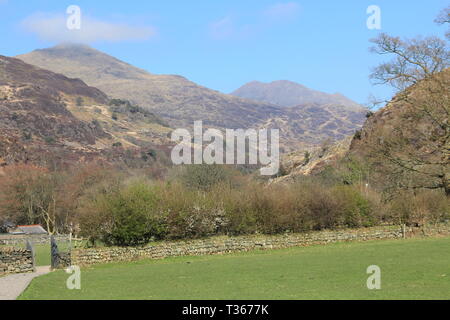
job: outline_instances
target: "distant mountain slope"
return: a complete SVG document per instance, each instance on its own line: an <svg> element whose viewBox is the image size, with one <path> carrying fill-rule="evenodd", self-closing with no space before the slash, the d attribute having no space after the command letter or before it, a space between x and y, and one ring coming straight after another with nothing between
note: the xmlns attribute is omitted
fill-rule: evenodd
<svg viewBox="0 0 450 320"><path fill-rule="evenodd" d="M303 150L299 150L285 155L282 159L282 164L284 169L287 174L273 180L272 183L292 183L305 176L318 174L328 167L334 165L348 154L352 139L351 135L342 140L334 143L325 143L321 146L311 148Z"/></svg>
<svg viewBox="0 0 450 320"><path fill-rule="evenodd" d="M309 145L316 145L325 139L340 139L360 128L365 117L362 108L341 107L334 104L324 105L321 101L320 105L313 103L296 108L286 108L263 102L259 102L221 93L198 85L180 76L174 75L156 75L130 65L92 48L81 45L60 45L49 49L37 50L17 57L28 63L72 77L81 79L91 86L95 86L113 98L127 99L147 109L166 120L173 127L191 128L195 120L203 120L205 126L221 129L256 128L266 127L277 128L281 130L280 140L284 151L294 150Z"/></svg>
<svg viewBox="0 0 450 320"><path fill-rule="evenodd" d="M286 146L296 145L300 148L311 146L316 146L327 140L334 141L338 141L344 139L348 136L353 135L357 129L364 123L366 112L362 109L357 109L354 111L351 109L341 108L333 104L307 104L289 108L284 108L284 113L280 116L272 117L262 124L261 127L272 128L278 128ZM301 137L303 145L296 144L297 137ZM295 148L289 151L295 151Z"/></svg>
<svg viewBox="0 0 450 320"><path fill-rule="evenodd" d="M153 115L136 107L120 102L110 106L108 97L99 89L87 86L82 80L68 78L62 75L27 64L18 59L0 56L0 163L29 162L45 165L71 163L91 159L103 159L108 162L121 157L121 153L127 148L135 149L146 148L162 144L167 140L166 135L171 129L166 127ZM118 148L112 145L123 146Z"/></svg>
<svg viewBox="0 0 450 320"><path fill-rule="evenodd" d="M277 105L284 107L292 107L298 105L313 103L318 104L329 104L342 105L348 107L360 108L360 106L355 102L338 93L334 94L330 94L310 89L300 84L290 81L282 80L280 81L275 81L270 83L266 83L255 81L248 83L231 93L233 95L239 97Z"/></svg>
<svg viewBox="0 0 450 320"><path fill-rule="evenodd" d="M192 126L194 120L203 120L206 125L224 128L247 128L267 118L280 112L276 107L223 94L198 85L180 76L172 75L156 75L137 68L87 46L77 45L61 45L52 48L34 51L17 57L28 63L75 78L80 78L88 84L98 88L112 97L132 100L141 106L149 109L168 120L173 126Z"/></svg>

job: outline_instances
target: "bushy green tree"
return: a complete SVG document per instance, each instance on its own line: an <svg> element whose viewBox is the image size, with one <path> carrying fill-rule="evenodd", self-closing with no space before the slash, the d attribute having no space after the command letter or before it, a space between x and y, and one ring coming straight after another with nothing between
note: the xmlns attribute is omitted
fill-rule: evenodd
<svg viewBox="0 0 450 320"><path fill-rule="evenodd" d="M91 207L94 208L89 216L91 217L98 217L97 228L93 231L95 237L99 238L109 245L125 246L142 245L148 243L149 241L163 238L165 231L165 226L164 217L158 214L157 205L157 197L154 192L153 187L146 183L134 182L127 186L122 187L107 194L101 195L94 199ZM91 218L84 221L89 224L93 222ZM92 230L87 227L86 230Z"/></svg>

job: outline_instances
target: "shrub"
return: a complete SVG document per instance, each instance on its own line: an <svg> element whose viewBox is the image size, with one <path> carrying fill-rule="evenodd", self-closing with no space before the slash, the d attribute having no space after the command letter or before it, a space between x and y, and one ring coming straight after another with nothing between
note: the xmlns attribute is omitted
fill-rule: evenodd
<svg viewBox="0 0 450 320"><path fill-rule="evenodd" d="M450 200L443 192L436 190L425 190L415 194L411 192L405 191L398 194L389 204L390 214L393 220L399 223L404 223L410 225L417 225L419 226L429 222L434 223L443 221L449 219L450 215Z"/></svg>
<svg viewBox="0 0 450 320"><path fill-rule="evenodd" d="M23 130L22 133L23 139L26 140L31 140L32 138L32 133L25 130Z"/></svg>
<svg viewBox="0 0 450 320"><path fill-rule="evenodd" d="M168 230L168 237L172 239L191 238L199 238L223 233L228 222L225 216L224 210L219 198L215 197L213 192L206 194L196 191L187 189L177 182L173 184L167 185L161 189L163 192L160 203L161 210L167 218Z"/></svg>
<svg viewBox="0 0 450 320"><path fill-rule="evenodd" d="M45 135L44 140L47 144L54 144L56 141L54 137L50 136L46 136Z"/></svg>
<svg viewBox="0 0 450 320"><path fill-rule="evenodd" d="M311 156L310 152L308 151L307 150L304 154L304 165L306 165L310 162Z"/></svg>
<svg viewBox="0 0 450 320"><path fill-rule="evenodd" d="M373 214L372 205L368 199L364 198L362 194L352 186L338 186L333 189L333 195L337 202L337 208L340 213L340 224L347 227L366 227L374 225L376 219Z"/></svg>
<svg viewBox="0 0 450 320"><path fill-rule="evenodd" d="M165 237L166 229L165 219L157 210L157 199L153 187L147 184L139 182L136 182L129 185L99 196L90 203L91 210L91 214L86 216L82 220L82 226L84 234L92 238L100 239L109 245L127 246L136 245L141 245L155 239L161 239ZM90 228L91 223L95 223L95 229Z"/></svg>
<svg viewBox="0 0 450 320"><path fill-rule="evenodd" d="M371 111L367 111L366 114L366 118L369 118L373 116L375 114Z"/></svg>
<svg viewBox="0 0 450 320"><path fill-rule="evenodd" d="M187 187L191 189L198 190L208 191L214 186L220 183L230 181L230 171L226 169L223 165L219 165L215 164L211 165L205 164L198 165L187 165L184 172L182 173L181 178L182 183Z"/></svg>
<svg viewBox="0 0 450 320"><path fill-rule="evenodd" d="M145 161L149 160L149 157L153 159L153 160L157 160L157 152L155 150L151 149L149 151L145 152L141 152L141 158Z"/></svg>
<svg viewBox="0 0 450 320"><path fill-rule="evenodd" d="M232 200L240 199L238 203L231 208L236 212L228 212L228 214L234 218L234 223L239 222L239 224L231 226L239 228L235 230L231 229L234 234L240 233L259 232L269 234L277 233L279 226L277 219L276 205L274 202L274 194L267 190L264 190L262 186L256 183L248 186L239 192L235 192L234 199ZM245 193L245 197L241 196Z"/></svg>
<svg viewBox="0 0 450 320"><path fill-rule="evenodd" d="M152 239L162 239L165 232L165 228L163 220L155 211L156 203L156 199L154 193L148 185L142 183L138 183L130 186L109 198L109 203L108 208L111 213L112 221L111 232L104 237L106 243L123 246L144 244L148 242Z"/></svg>
<svg viewBox="0 0 450 320"><path fill-rule="evenodd" d="M224 207L225 213L228 223L226 229L226 233L232 235L252 234L258 232L257 225L257 217L255 213L252 209L251 205L242 195L237 192L233 192L226 195L226 199L224 202Z"/></svg>
<svg viewBox="0 0 450 320"><path fill-rule="evenodd" d="M304 202L305 210L305 217L313 230L331 229L339 226L340 224L338 212L338 203L328 188L324 188L318 184L314 183L309 184L304 186L302 198Z"/></svg>
<svg viewBox="0 0 450 320"><path fill-rule="evenodd" d="M83 106L84 102L83 98L79 97L77 97L76 100L76 106L81 107L79 106Z"/></svg>
<svg viewBox="0 0 450 320"><path fill-rule="evenodd" d="M393 201L386 204L381 201L381 195L374 190L367 188L362 191L359 184L344 184L338 180L326 184L316 177L305 177L294 183L285 185L279 184L268 185L241 175L235 176L233 171L225 167L211 166L182 167L183 171L167 182L105 182L100 188L87 190L84 201L80 201L79 216L80 226L83 234L91 239L103 240L107 244L124 246L144 244L153 239L182 239L199 238L222 234L235 235L260 233L269 234L278 234L286 232L302 232L314 230L363 227L373 226L382 222L417 224L441 221L450 218L449 201L444 194L436 191L422 192L415 195L411 193L402 193Z"/></svg>

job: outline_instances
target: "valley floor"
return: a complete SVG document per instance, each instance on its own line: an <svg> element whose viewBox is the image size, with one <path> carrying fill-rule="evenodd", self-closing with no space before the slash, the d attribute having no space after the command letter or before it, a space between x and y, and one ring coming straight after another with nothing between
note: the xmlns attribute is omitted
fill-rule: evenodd
<svg viewBox="0 0 450 320"><path fill-rule="evenodd" d="M450 299L450 237L436 238L340 243L323 246L301 247L279 250L257 251L219 256L181 257L162 260L146 260L129 263L107 264L81 269L81 290L67 290L66 281L69 275L62 271L58 271L36 278L19 299L203 299ZM381 268L381 290L368 290L366 283L368 277L367 268L373 264Z"/></svg>

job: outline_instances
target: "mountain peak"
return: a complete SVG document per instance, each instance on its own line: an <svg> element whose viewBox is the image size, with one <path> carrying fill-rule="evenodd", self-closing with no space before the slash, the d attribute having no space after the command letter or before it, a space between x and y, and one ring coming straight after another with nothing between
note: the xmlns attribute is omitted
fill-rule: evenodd
<svg viewBox="0 0 450 320"><path fill-rule="evenodd" d="M306 87L298 83L288 80L277 80L269 82L264 82L256 80L253 80L244 85L243 87L248 86L253 86L257 85L262 86L293 86Z"/></svg>
<svg viewBox="0 0 450 320"><path fill-rule="evenodd" d="M356 107L360 107L357 103L351 100L340 93L330 94L310 89L303 85L289 80L279 80L266 83L255 81L249 82L230 94L240 97L277 105L283 107L293 107L299 105L314 103L315 104L332 104L341 105L354 108Z"/></svg>
<svg viewBox="0 0 450 320"><path fill-rule="evenodd" d="M306 86L303 86L303 85L290 80L276 80L269 83L270 84L278 84L291 85L304 87Z"/></svg>
<svg viewBox="0 0 450 320"><path fill-rule="evenodd" d="M73 48L77 49L81 49L97 51L97 50L90 46L86 44L78 43L67 42L65 43L60 43L52 47L48 48L47 49L48 50L55 49L73 49ZM42 50L46 50L46 49L44 49Z"/></svg>
<svg viewBox="0 0 450 320"><path fill-rule="evenodd" d="M89 46L84 44L68 43L62 43L55 46L49 48L39 49L32 52L39 53L43 53L56 56L84 56L88 55L88 56L101 54L104 55L103 53Z"/></svg>
<svg viewBox="0 0 450 320"><path fill-rule="evenodd" d="M50 48L36 50L16 57L26 62L37 66L64 74L74 78L80 78L90 85L96 85L98 80L107 81L111 79L143 79L151 74L144 70L135 67L87 45L72 43L62 43ZM98 78L101 73L101 79Z"/></svg>

